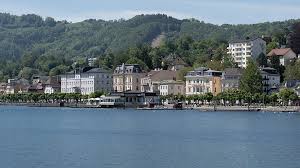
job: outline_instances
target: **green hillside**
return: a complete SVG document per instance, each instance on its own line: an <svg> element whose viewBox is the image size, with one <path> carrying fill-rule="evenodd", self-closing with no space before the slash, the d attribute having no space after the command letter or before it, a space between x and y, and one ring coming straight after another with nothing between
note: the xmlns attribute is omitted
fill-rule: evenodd
<svg viewBox="0 0 300 168"><path fill-rule="evenodd" d="M178 44L178 42L188 36L195 42L203 41L214 41L219 45L224 45L229 40L233 39L265 35L279 38L286 37L289 31L290 26L300 20L290 20L282 22L263 23L248 25L215 25L202 22L194 19L184 20L180 20L164 15L140 15L128 20L105 21L92 19L77 23L70 23L66 21L56 21L52 18L43 19L42 17L32 14L28 15L16 16L0 12L0 80L4 80L10 77L20 76L27 78L33 74L40 73L47 74L52 71L52 75L70 68L74 60L80 62L80 58L91 57L102 57L107 59L111 59L108 55L115 54L111 63L116 64L123 61L126 57L119 59L120 55L128 54L128 49L137 46L147 52L148 57L156 57L152 54L159 53L160 58L172 52L178 52L184 56L186 61L191 64L198 58L186 56L191 54L195 51L184 52L178 50L178 46L172 49L171 44ZM153 40L157 38L160 34L164 34L165 40L168 47L159 51L149 48ZM157 66L153 62L149 65L143 56L137 56L150 68ZM189 47L195 49L195 45Z"/></svg>

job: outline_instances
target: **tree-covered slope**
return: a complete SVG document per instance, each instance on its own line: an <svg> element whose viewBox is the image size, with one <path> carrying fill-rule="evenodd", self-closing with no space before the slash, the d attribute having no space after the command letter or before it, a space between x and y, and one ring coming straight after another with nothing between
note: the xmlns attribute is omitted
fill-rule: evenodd
<svg viewBox="0 0 300 168"><path fill-rule="evenodd" d="M66 21L56 21L52 18L45 18L32 14L28 15L16 16L0 12L0 79L2 74L12 77L18 75L25 66L43 72L47 73L52 69L62 65L70 65L74 59L85 57L97 57L109 53L119 53L131 47L139 45L147 44L151 45L152 41L163 33L166 41L174 41L182 37L189 36L196 40L205 40L207 39L221 41L228 41L232 39L266 35L265 36L281 37L286 36L289 31L289 27L299 20L292 20L280 22L264 23L248 25L217 25L205 23L194 19L179 20L165 15L140 15L128 20L105 21L92 19L76 23L70 23Z"/></svg>

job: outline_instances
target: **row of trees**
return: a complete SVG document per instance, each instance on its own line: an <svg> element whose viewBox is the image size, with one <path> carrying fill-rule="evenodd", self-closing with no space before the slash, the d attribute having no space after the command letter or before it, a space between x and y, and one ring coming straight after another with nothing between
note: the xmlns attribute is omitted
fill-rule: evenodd
<svg viewBox="0 0 300 168"><path fill-rule="evenodd" d="M186 96L182 95L174 95L162 96L161 98L164 103L166 100L185 101L189 104L195 104L202 105L206 104L225 105L223 106L230 105L232 106L237 105L247 105L256 104L273 105L271 106L280 105L288 105L291 103L295 102L300 99L299 98L296 93L292 90L288 89L283 89L278 93L274 93L270 95L268 95L264 93L255 93L255 94L238 90L231 90L225 91L221 93L216 96L214 96L210 93L195 95Z"/></svg>
<svg viewBox="0 0 300 168"><path fill-rule="evenodd" d="M105 93L101 92L96 92L90 95L83 95L79 93L69 93L71 94L65 93L56 93L52 94L36 93L30 93L14 94L0 95L0 102L11 103L51 103L70 102L74 102L78 103L84 101L85 101L90 98L94 98L102 96Z"/></svg>

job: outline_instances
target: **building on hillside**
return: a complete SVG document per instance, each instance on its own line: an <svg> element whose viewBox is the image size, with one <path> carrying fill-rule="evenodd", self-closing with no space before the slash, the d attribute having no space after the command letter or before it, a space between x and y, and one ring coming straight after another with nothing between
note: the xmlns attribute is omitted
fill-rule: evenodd
<svg viewBox="0 0 300 168"><path fill-rule="evenodd" d="M40 82L39 83L33 84L29 86L28 91L30 93L44 93L45 86L46 85Z"/></svg>
<svg viewBox="0 0 300 168"><path fill-rule="evenodd" d="M280 49L274 49L268 53L268 60L271 60L272 57L279 57L280 63L280 65L285 66L287 65L292 61L298 58L297 57L297 56L295 52L290 48L282 48Z"/></svg>
<svg viewBox="0 0 300 168"><path fill-rule="evenodd" d="M5 94L7 86L7 83L0 83L0 94Z"/></svg>
<svg viewBox="0 0 300 168"><path fill-rule="evenodd" d="M276 69L268 67L263 67L265 68L260 68L260 72L263 80L263 89L264 93L265 93L269 94L274 92L278 92L280 88L280 75L277 71Z"/></svg>
<svg viewBox="0 0 300 168"><path fill-rule="evenodd" d="M60 76L55 76L53 77L49 77L49 78L45 85L44 93L47 94L60 93L61 91L61 81Z"/></svg>
<svg viewBox="0 0 300 168"><path fill-rule="evenodd" d="M290 89L294 90L299 97L300 95L300 80L288 80L284 83L284 87Z"/></svg>
<svg viewBox="0 0 300 168"><path fill-rule="evenodd" d="M88 95L97 91L101 91L106 92L108 93L112 91L112 73L109 71L100 68L96 68L88 67L89 68L85 68L82 70L78 70L61 75L61 92L64 93L80 93L84 95Z"/></svg>
<svg viewBox="0 0 300 168"><path fill-rule="evenodd" d="M141 92L141 81L139 81L147 75L142 71L141 67L137 64L123 64L118 66L117 66L115 70L114 69L113 80L113 87L115 92Z"/></svg>
<svg viewBox="0 0 300 168"><path fill-rule="evenodd" d="M39 83L45 84L49 79L49 76L33 76L32 79L32 84L35 85Z"/></svg>
<svg viewBox="0 0 300 168"><path fill-rule="evenodd" d="M252 58L254 59L258 57L261 53L266 54L266 42L260 38L251 38L253 39L247 38L249 39L242 40L238 40L232 41L229 43L228 50L227 54L231 55L235 62L237 63L238 67L245 68L247 67L247 62L248 58Z"/></svg>
<svg viewBox="0 0 300 168"><path fill-rule="evenodd" d="M160 84L160 95L164 96L169 95L185 95L185 83L182 81L166 80L165 81L161 81Z"/></svg>
<svg viewBox="0 0 300 168"><path fill-rule="evenodd" d="M240 81L243 71L243 69L239 68L227 68L223 71L222 78L222 93L223 91L232 90L238 90L240 86Z"/></svg>
<svg viewBox="0 0 300 168"><path fill-rule="evenodd" d="M88 58L87 60L88 64L90 67L94 67L97 60L97 58Z"/></svg>
<svg viewBox="0 0 300 168"><path fill-rule="evenodd" d="M177 71L181 70L183 68L188 66L188 65L182 58L175 54L170 54L170 55L165 58L164 57L163 63L162 61L163 66L167 66L167 68L168 70Z"/></svg>
<svg viewBox="0 0 300 168"><path fill-rule="evenodd" d="M141 92L145 92L160 93L160 82L166 80L172 80L176 81L177 73L177 71L166 70L156 69L158 70L153 70L148 73L147 76L141 79Z"/></svg>
<svg viewBox="0 0 300 168"><path fill-rule="evenodd" d="M186 95L191 95L200 94L211 93L214 95L218 95L222 90L222 86L221 82L222 72L220 71L209 70L208 68L207 68L202 67L198 68L193 71L188 72L186 76L185 75L186 83Z"/></svg>
<svg viewBox="0 0 300 168"><path fill-rule="evenodd" d="M28 87L29 89L30 85L28 80L21 78L23 79L8 79L8 81L6 89L5 94L9 94L22 93L27 93L28 91Z"/></svg>

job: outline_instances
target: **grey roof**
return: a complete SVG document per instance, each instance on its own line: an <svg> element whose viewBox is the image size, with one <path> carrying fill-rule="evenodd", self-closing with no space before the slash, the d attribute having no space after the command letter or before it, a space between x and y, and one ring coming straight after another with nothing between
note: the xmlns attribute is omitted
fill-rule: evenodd
<svg viewBox="0 0 300 168"><path fill-rule="evenodd" d="M101 68L94 68L85 72L88 73L104 73L108 71Z"/></svg>
<svg viewBox="0 0 300 168"><path fill-rule="evenodd" d="M142 73L142 69L141 69L140 65L136 64L124 64L122 65L118 65L115 70L114 73L119 73L119 74L124 72L125 73Z"/></svg>
<svg viewBox="0 0 300 168"><path fill-rule="evenodd" d="M269 67L262 67L264 68L260 68L260 70L262 74L267 74L265 73L270 74L279 75L278 71L276 69Z"/></svg>
<svg viewBox="0 0 300 168"><path fill-rule="evenodd" d="M244 70L245 69L237 68L226 68L224 71L224 75L242 75L242 74Z"/></svg>

